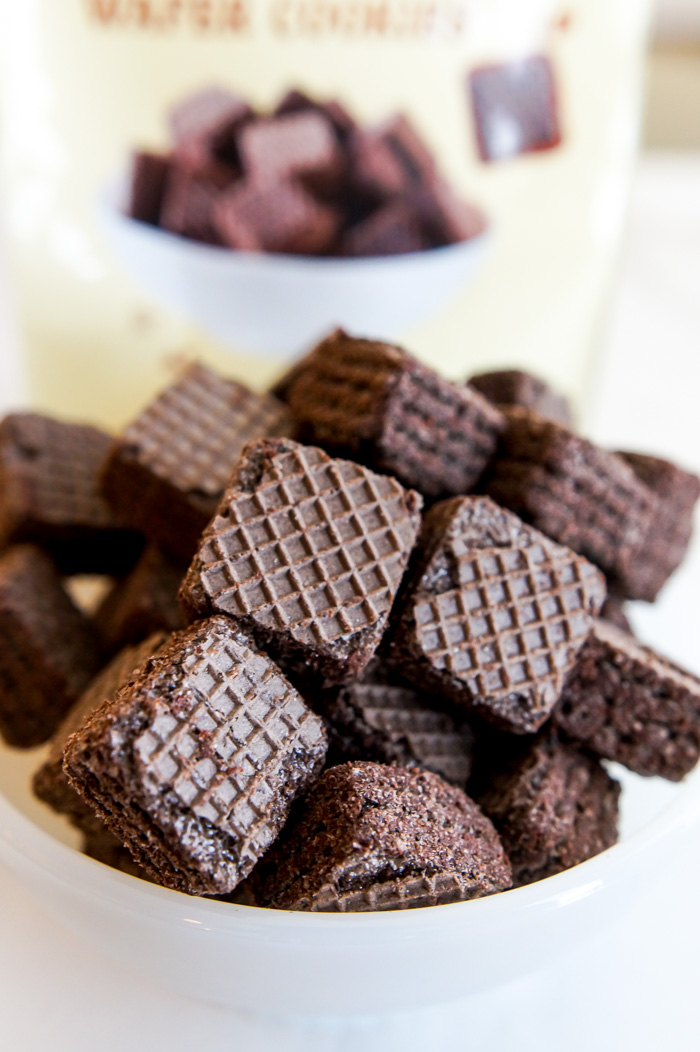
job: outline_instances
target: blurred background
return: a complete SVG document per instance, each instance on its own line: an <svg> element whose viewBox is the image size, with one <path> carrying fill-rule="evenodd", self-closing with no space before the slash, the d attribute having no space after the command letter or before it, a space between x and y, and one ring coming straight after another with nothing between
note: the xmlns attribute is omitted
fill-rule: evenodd
<svg viewBox="0 0 700 1052"><path fill-rule="evenodd" d="M646 115L645 119L644 146L649 149L700 149L700 0L658 0L648 70Z"/></svg>

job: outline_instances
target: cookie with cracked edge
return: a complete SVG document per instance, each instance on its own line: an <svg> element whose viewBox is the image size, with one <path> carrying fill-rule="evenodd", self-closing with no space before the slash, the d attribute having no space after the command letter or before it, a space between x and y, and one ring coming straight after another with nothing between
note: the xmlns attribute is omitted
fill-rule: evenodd
<svg viewBox="0 0 700 1052"><path fill-rule="evenodd" d="M468 725L455 719L453 715L433 708L425 695L402 683L375 659L360 680L322 698L317 697L318 709L323 715L329 739L328 767L352 760L369 760L381 763L425 768L439 775L452 784L464 788L471 771L474 736Z"/></svg>
<svg viewBox="0 0 700 1052"><path fill-rule="evenodd" d="M333 459L321 450L284 439L270 439L248 444L217 513L203 535L198 551L185 580L180 597L194 617L218 612L230 616L288 671L304 680L329 686L359 677L378 646L420 526L421 496L402 487L396 480L349 461Z"/></svg>
<svg viewBox="0 0 700 1052"><path fill-rule="evenodd" d="M244 877L278 834L297 795L308 788L322 768L326 752L326 738L322 723L268 657L253 648L245 635L225 617L213 617L175 634L133 679L68 739L63 766L70 780L114 834L128 846L137 862L161 885L193 894L229 894Z"/></svg>
<svg viewBox="0 0 700 1052"><path fill-rule="evenodd" d="M11 549L0 557L0 733L8 744L20 748L30 748L47 741L100 667L102 656L97 636L90 622L73 603L63 587L55 565L41 549L27 544Z"/></svg>
<svg viewBox="0 0 700 1052"><path fill-rule="evenodd" d="M86 720L88 716L126 684L140 666L152 656L165 641L167 634L160 632L153 635L139 645L126 647L98 674L68 713L53 736L47 758L34 774L31 787L37 797L59 814L65 815L71 824L83 832L87 838L98 841L109 835L102 822L87 802L72 787L63 769L64 748L68 739Z"/></svg>
<svg viewBox="0 0 700 1052"><path fill-rule="evenodd" d="M416 489L431 499L467 492L474 487L495 453L498 437L506 421L500 411L475 391L445 379L397 346L351 336L338 329L314 349L279 386L299 425L301 439L394 475L405 485Z"/></svg>
<svg viewBox="0 0 700 1052"><path fill-rule="evenodd" d="M480 373L471 377L468 382L468 386L476 390L493 403L502 406L518 406L532 411L541 416L568 426L572 424L572 413L568 399L554 391L544 380L530 373L516 369L506 369Z"/></svg>
<svg viewBox="0 0 700 1052"><path fill-rule="evenodd" d="M296 810L282 834L252 874L251 883L257 903L271 908L307 911L347 912L405 909L462 901L501 891L511 886L511 868L494 827L468 796L433 773L358 761L327 769Z"/></svg>
<svg viewBox="0 0 700 1052"><path fill-rule="evenodd" d="M522 734L535 732L551 714L606 595L603 575L585 559L528 526L486 497L461 497L435 505L426 515L410 583L404 591L381 655L412 682L503 729Z"/></svg>
<svg viewBox="0 0 700 1052"><path fill-rule="evenodd" d="M638 589L641 598L653 601L664 584L681 563L687 551L693 529L693 517L695 506L700 496L700 478L665 459L631 452L619 452L618 455L628 463L639 480L651 489L659 499L657 513L652 520L650 529L638 554L636 573L641 582Z"/></svg>
<svg viewBox="0 0 700 1052"><path fill-rule="evenodd" d="M113 508L152 541L157 543L176 560L188 562L196 549L199 536L213 514L232 473L241 450L249 440L271 434L288 434L291 424L287 409L270 396L259 394L236 382L226 379L198 362L188 367L177 380L157 396L128 427L112 447L102 471L102 491Z"/></svg>
<svg viewBox="0 0 700 1052"><path fill-rule="evenodd" d="M577 435L566 427L526 410L515 407L504 411L509 424L501 435L499 451L483 488L488 495L561 544L565 544L600 567L610 580L611 588L626 598L645 598L645 575L639 557L659 510L659 499L622 458Z"/></svg>
<svg viewBox="0 0 700 1052"><path fill-rule="evenodd" d="M700 757L700 680L611 624L598 620L581 653L553 715L554 722L566 736L601 757L617 761L638 774L648 776L656 775L678 782L694 768Z"/></svg>
<svg viewBox="0 0 700 1052"><path fill-rule="evenodd" d="M66 423L38 413L14 413L5 417L0 424L0 549L13 544L34 543L46 549L63 574L87 573L122 574L132 567L143 546L143 538L127 527L125 520L111 509L100 493L99 474L112 440L108 434L91 426Z"/></svg>
<svg viewBox="0 0 700 1052"><path fill-rule="evenodd" d="M533 883L585 861L616 843L618 835L618 804L621 789L619 783L610 777L597 759L563 742L550 729L546 729L524 747L517 758L492 771L486 789L475 797L479 805L495 825L512 866L514 883L518 885Z"/></svg>
<svg viewBox="0 0 700 1052"><path fill-rule="evenodd" d="M186 619L178 601L178 593L186 568L170 559L158 546L150 544L129 575L117 581L104 598L93 616L93 621L108 653L115 653L125 647L134 645L158 630L174 631L185 626Z"/></svg>

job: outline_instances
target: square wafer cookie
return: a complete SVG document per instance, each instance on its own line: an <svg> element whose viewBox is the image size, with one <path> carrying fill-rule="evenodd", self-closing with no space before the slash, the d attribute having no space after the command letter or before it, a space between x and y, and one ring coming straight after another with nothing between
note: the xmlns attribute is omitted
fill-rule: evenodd
<svg viewBox="0 0 700 1052"><path fill-rule="evenodd" d="M617 593L626 598L645 598L645 574L638 558L659 510L659 500L621 457L599 447L563 426L520 408L506 409L508 425L502 435L499 452L485 485L486 492L498 503L510 509L544 533L589 559L603 570Z"/></svg>
<svg viewBox="0 0 700 1052"><path fill-rule="evenodd" d="M292 178L317 181L323 186L335 184L342 173L343 157L334 126L320 108L286 112L282 115L250 123L241 130L237 141L243 170L258 183L282 182Z"/></svg>
<svg viewBox="0 0 700 1052"><path fill-rule="evenodd" d="M352 462L332 459L321 450L280 438L251 443L245 450L231 484L204 535L180 595L195 617L214 612L230 615L288 670L330 684L356 678L369 662L381 638L419 528L422 501L416 493L404 489L395 479L377 474Z"/></svg>
<svg viewBox="0 0 700 1052"><path fill-rule="evenodd" d="M559 394L542 379L530 373L515 369L507 369L480 373L473 376L468 380L468 385L479 392L490 401L501 406L516 406L527 409L541 416L567 426L572 424L572 412L568 399Z"/></svg>
<svg viewBox="0 0 700 1052"><path fill-rule="evenodd" d="M272 661L259 651L225 617L214 617L176 634L108 704L102 706L67 742L64 767L72 783L145 869L162 885L194 894L227 894L234 889L276 837L295 797L309 786L322 767L326 751L324 727Z"/></svg>
<svg viewBox="0 0 700 1052"><path fill-rule="evenodd" d="M340 912L406 909L472 899L510 887L511 869L493 825L466 794L431 772L359 762L341 765L326 770L285 827L283 834L251 876L251 884L257 903L273 908L311 911Z"/></svg>
<svg viewBox="0 0 700 1052"><path fill-rule="evenodd" d="M241 128L254 117L254 112L245 99L226 89L218 87L209 87L197 92L173 107L168 114L168 122L175 144L175 155L190 162L203 163L213 160L222 160L232 164L238 162L237 136Z"/></svg>
<svg viewBox="0 0 700 1052"><path fill-rule="evenodd" d="M540 880L578 864L612 846L618 838L618 806L620 786L594 757L562 741L548 728L526 745L517 757L512 757L492 770L486 790L476 796L478 804L495 825L511 863L515 884L522 885Z"/></svg>
<svg viewBox="0 0 700 1052"><path fill-rule="evenodd" d="M173 631L185 626L185 617L178 600L178 592L186 570L182 565L174 562L154 544L149 544L129 575L118 581L106 595L93 616L93 621L107 653L115 653L124 647L135 645L156 631L163 630Z"/></svg>
<svg viewBox="0 0 700 1052"><path fill-rule="evenodd" d="M11 549L0 558L0 733L8 744L24 748L36 746L49 739L68 710L75 702L98 670L102 659L97 637L91 624L71 601L50 558L37 547L22 545Z"/></svg>
<svg viewBox="0 0 700 1052"><path fill-rule="evenodd" d="M110 436L94 427L65 423L37 413L15 413L5 417L0 425L0 549L12 544L34 543L46 549L63 573L124 573L133 565L143 545L142 538L126 527L124 521L113 512L99 491L99 473L111 443Z"/></svg>
<svg viewBox="0 0 700 1052"><path fill-rule="evenodd" d="M385 659L411 682L445 697L502 729L518 733L533 733L548 719L591 629L593 620L605 598L604 576L582 557L555 543L485 497L462 497L436 504L426 515L419 545L420 556L410 585L404 590L391 633L382 649Z"/></svg>
<svg viewBox="0 0 700 1052"><path fill-rule="evenodd" d="M500 411L467 387L449 382L398 347L380 342L350 337L340 329L325 340L299 365L283 391L304 439L396 476L401 482L432 498L466 492L473 488L495 452L498 438L505 421Z"/></svg>
<svg viewBox="0 0 700 1052"><path fill-rule="evenodd" d="M211 517L230 478L242 447L251 439L270 434L285 434L292 427L287 410L271 396L258 394L236 382L220 376L202 364L195 363L143 410L113 445L102 472L102 490L113 508L175 559L187 562L192 556L200 534Z"/></svg>
<svg viewBox="0 0 700 1052"><path fill-rule="evenodd" d="M637 597L653 601L664 584L681 563L686 554L693 530L693 518L695 506L700 496L700 479L695 475L664 459L630 452L621 452L617 454L628 463L639 480L649 488L658 498L657 514L653 517L648 534L638 554L636 572L638 580Z"/></svg>
<svg viewBox="0 0 700 1052"><path fill-rule="evenodd" d="M66 816L72 824L90 838L94 837L99 840L110 835L91 807L72 787L63 769L63 755L67 739L86 721L87 717L125 685L136 670L156 652L166 639L165 633L156 633L136 646L125 647L95 677L62 721L52 738L47 758L34 774L31 787L37 797L58 813Z"/></svg>
<svg viewBox="0 0 700 1052"><path fill-rule="evenodd" d="M614 760L641 775L663 777L677 782L693 769L700 757L700 680L608 622L600 620L596 623L581 653L553 715L554 722L566 736L602 758Z"/></svg>
<svg viewBox="0 0 700 1052"><path fill-rule="evenodd" d="M328 765L354 760L367 760L387 764L420 767L431 770L452 784L464 788L471 771L474 736L467 724L456 720L453 715L431 707L429 697L401 683L375 659L361 679L317 701L325 721L329 739Z"/></svg>

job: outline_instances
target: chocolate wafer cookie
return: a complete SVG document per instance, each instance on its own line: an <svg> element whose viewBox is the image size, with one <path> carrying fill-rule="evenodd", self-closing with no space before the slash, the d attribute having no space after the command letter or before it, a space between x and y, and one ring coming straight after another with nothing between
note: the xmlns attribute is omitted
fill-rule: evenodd
<svg viewBox="0 0 700 1052"><path fill-rule="evenodd" d="M476 797L478 804L494 823L512 866L514 882L520 885L531 883L572 867L613 845L617 839L619 783L611 778L596 759L560 741L555 733L544 731L526 747L517 760L493 771L487 790Z"/></svg>
<svg viewBox="0 0 700 1052"><path fill-rule="evenodd" d="M323 341L296 369L285 390L286 399L300 426L300 436L340 455L346 455L378 470L393 473L401 482L432 498L466 492L473 488L495 452L498 435L505 422L501 413L476 392L445 380L397 346L351 337L340 329Z"/></svg>
<svg viewBox="0 0 700 1052"><path fill-rule="evenodd" d="M40 549L26 544L11 549L0 558L0 733L9 745L28 748L41 744L51 736L66 712L75 702L100 667L101 655L96 635L89 621L74 605L62 585L54 564Z"/></svg>
<svg viewBox="0 0 700 1052"><path fill-rule="evenodd" d="M248 124L239 134L238 148L244 170L254 181L272 183L296 177L323 188L333 187L342 174L343 157L335 130L330 120L319 108L287 113Z"/></svg>
<svg viewBox="0 0 700 1052"><path fill-rule="evenodd" d="M93 620L107 653L114 653L124 647L136 644L154 632L161 630L173 631L186 625L185 617L178 600L178 593L186 568L174 562L155 545L151 544L146 549L134 568L128 576L116 582L113 588L108 592L95 613Z"/></svg>
<svg viewBox="0 0 700 1052"><path fill-rule="evenodd" d="M171 167L171 161L168 157L145 151L138 151L132 154L130 161L130 173L127 181L128 193L125 209L126 215L154 226L159 226L162 204L166 185Z"/></svg>
<svg viewBox="0 0 700 1052"><path fill-rule="evenodd" d="M95 677L76 703L72 707L52 737L51 745L47 758L33 776L32 787L36 796L59 814L65 815L71 823L88 837L98 840L110 837L102 822L91 807L72 787L63 769L63 755L67 739L86 721L87 717L125 685L136 670L153 655L166 639L165 633L156 633L138 646L126 647Z"/></svg>
<svg viewBox="0 0 700 1052"><path fill-rule="evenodd" d="M381 763L425 768L438 774L448 782L464 788L471 770L474 737L468 725L456 721L452 715L432 709L424 695L401 683L375 659L360 680L344 687L320 702L329 738L328 764L332 766L350 760L369 760Z"/></svg>
<svg viewBox="0 0 700 1052"><path fill-rule="evenodd" d="M104 494L114 509L177 560L190 561L202 531L214 512L244 444L251 439L270 434L288 433L291 425L286 409L270 396L258 394L240 384L222 377L201 364L193 364L137 417L114 444L104 467L102 481Z"/></svg>
<svg viewBox="0 0 700 1052"><path fill-rule="evenodd" d="M700 680L607 622L599 621L595 626L568 681L553 717L555 723L568 737L601 757L617 761L640 775L657 775L675 781L681 780L696 764L700 756Z"/></svg>
<svg viewBox="0 0 700 1052"><path fill-rule="evenodd" d="M600 611L599 617L611 623L621 630L632 635L632 629L625 608L624 600L613 594L609 594Z"/></svg>
<svg viewBox="0 0 700 1052"><path fill-rule="evenodd" d="M508 425L501 437L499 452L485 486L486 491L498 503L511 509L542 532L591 560L605 572L616 592L627 598L646 598L645 572L639 556L659 509L659 500L649 487L639 480L630 466L622 458L599 447L559 424L519 408L506 410Z"/></svg>
<svg viewBox="0 0 700 1052"><path fill-rule="evenodd" d="M69 739L65 752L65 770L76 789L82 793L110 829L129 847L136 860L162 885L194 894L225 894L232 891L276 837L295 797L309 786L323 765L327 746L321 719L313 714L271 660L251 647L248 641L226 617L214 617L173 635L136 677Z"/></svg>
<svg viewBox="0 0 700 1052"><path fill-rule="evenodd" d="M382 648L385 659L409 680L500 727L516 733L532 733L549 717L605 598L605 579L592 565L572 551L555 543L485 497L462 497L436 504L426 515L418 548L420 555L411 584L405 590L394 618L393 633Z"/></svg>
<svg viewBox="0 0 700 1052"><path fill-rule="evenodd" d="M630 466L639 480L648 487L658 498L658 508L637 558L636 576L640 583L637 590L641 599L653 600L672 573L677 569L686 554L693 529L693 513L700 494L700 478L664 459L630 452L618 453Z"/></svg>
<svg viewBox="0 0 700 1052"><path fill-rule="evenodd" d="M98 481L100 469L110 447L111 439L107 434L93 427L65 423L36 413L19 413L6 416L0 425L0 549L14 543L35 543L48 551L63 573L91 573L120 574L130 570L143 545L143 538L125 527L124 520L116 516L99 492Z"/></svg>
<svg viewBox="0 0 700 1052"><path fill-rule="evenodd" d="M160 224L164 230L210 244L221 245L223 241L214 221L215 208L222 194L234 184L239 173L233 167L211 161L205 164L196 165L173 159L164 189L160 213Z"/></svg>
<svg viewBox="0 0 700 1052"><path fill-rule="evenodd" d="M476 374L469 379L468 386L478 391L486 398L495 404L503 406L518 406L529 410L541 416L567 426L571 426L572 414L568 399L554 391L543 379L524 371L515 369L505 369Z"/></svg>
<svg viewBox="0 0 700 1052"><path fill-rule="evenodd" d="M429 246L419 215L409 202L399 200L389 202L376 209L369 215L347 229L341 238L339 244L340 254L350 256L382 256L421 251Z"/></svg>
<svg viewBox="0 0 700 1052"><path fill-rule="evenodd" d="M180 595L195 617L214 612L230 615L288 670L303 678L333 684L356 678L368 664L382 635L420 525L421 497L405 489L395 480L348 461L330 459L322 450L283 439L269 439L247 445L233 479L212 522L205 531Z"/></svg>
<svg viewBox="0 0 700 1052"><path fill-rule="evenodd" d="M210 87L202 90L180 102L169 111L168 120L175 144L175 155L196 163L203 163L210 160L222 160L229 163L238 163L237 136L241 128L255 116L247 101L229 90L217 87Z"/></svg>
<svg viewBox="0 0 700 1052"><path fill-rule="evenodd" d="M291 181L273 182L245 179L220 196L213 212L213 222L220 242L232 248L241 250L301 254L326 252L334 243L342 224L342 215L338 210L319 201L302 186Z"/></svg>
<svg viewBox="0 0 700 1052"><path fill-rule="evenodd" d="M280 909L337 912L404 909L467 900L508 888L511 883L510 866L492 824L466 795L431 772L367 763L349 763L326 770L250 879L258 904Z"/></svg>

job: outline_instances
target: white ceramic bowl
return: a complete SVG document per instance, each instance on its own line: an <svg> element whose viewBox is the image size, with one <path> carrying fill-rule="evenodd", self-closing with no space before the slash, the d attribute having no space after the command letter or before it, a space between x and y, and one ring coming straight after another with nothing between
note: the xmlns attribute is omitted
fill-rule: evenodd
<svg viewBox="0 0 700 1052"><path fill-rule="evenodd" d="M491 240L488 233L467 241L426 251L386 257L350 259L319 258L236 251L197 243L126 217L118 207L122 194L117 186L107 191L99 202L100 225L113 252L133 278L160 303L194 321L225 345L277 355L297 354L339 325L352 331L372 333L378 339L395 340L407 329L439 312L469 284L482 267Z"/></svg>
<svg viewBox="0 0 700 1052"><path fill-rule="evenodd" d="M20 755L0 749L0 860L13 870L40 905L98 948L173 989L204 1000L270 1013L351 1014L402 1010L476 994L544 966L616 917L660 871L670 865L700 820L700 770L680 786L631 776L624 772L623 833L620 844L580 866L536 884L472 902L391 913L345 915L288 913L191 898L124 875L89 859L61 841L72 837L64 824L30 797L27 787L31 771L39 764L42 753Z"/></svg>

